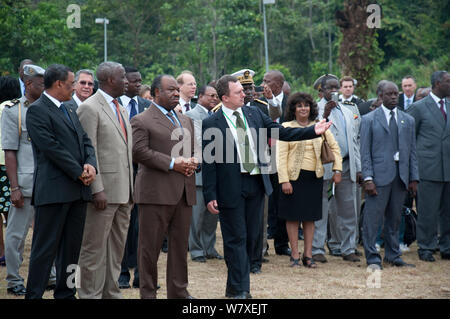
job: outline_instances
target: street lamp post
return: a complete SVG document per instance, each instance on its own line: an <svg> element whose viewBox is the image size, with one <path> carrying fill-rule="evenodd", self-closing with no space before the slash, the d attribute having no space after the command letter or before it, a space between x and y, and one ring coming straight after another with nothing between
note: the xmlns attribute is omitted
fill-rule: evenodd
<svg viewBox="0 0 450 319"><path fill-rule="evenodd" d="M106 18L96 18L95 21L95 23L99 24L103 24L104 26L104 62L108 61L107 60L107 24L109 24L109 20Z"/></svg>
<svg viewBox="0 0 450 319"><path fill-rule="evenodd" d="M275 2L275 0L263 0L263 16L264 32L264 36L265 54L265 60L266 72L270 71L269 70L268 47L267 38L267 27L266 20L265 5L268 4L274 4Z"/></svg>

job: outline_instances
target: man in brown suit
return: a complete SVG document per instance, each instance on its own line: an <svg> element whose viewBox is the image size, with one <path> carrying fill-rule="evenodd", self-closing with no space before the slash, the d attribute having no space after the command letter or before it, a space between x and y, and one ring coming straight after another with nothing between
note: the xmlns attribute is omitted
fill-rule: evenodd
<svg viewBox="0 0 450 319"><path fill-rule="evenodd" d="M138 265L140 273L140 294L143 299L156 298L157 286L157 264L160 251L165 235L168 234L169 247L167 263L167 274L166 281L168 298L192 298L187 291L188 282L187 261L188 240L192 210L192 205L196 204L196 189L194 172L198 165L198 161L192 157L194 150L194 132L192 120L184 115L173 111L179 100L179 87L175 79L168 75L160 75L153 80L151 92L155 100L148 109L132 118L131 122L133 130L133 159L139 166L135 184L136 190L134 198L140 209L139 214L139 223L140 229L138 243Z"/></svg>
<svg viewBox="0 0 450 319"><path fill-rule="evenodd" d="M82 103L77 110L80 121L84 129L92 141L98 161L98 175L91 187L94 201L88 204L87 213L79 262L81 273L81 286L78 290L79 297L85 299L101 298L110 299L122 298L117 280L119 276L125 245L132 205L133 181L132 150L132 132L126 110L118 103L117 98L123 94L127 83L124 69L121 64L113 62L103 62L97 69L97 77L99 81L99 88L97 92Z"/></svg>

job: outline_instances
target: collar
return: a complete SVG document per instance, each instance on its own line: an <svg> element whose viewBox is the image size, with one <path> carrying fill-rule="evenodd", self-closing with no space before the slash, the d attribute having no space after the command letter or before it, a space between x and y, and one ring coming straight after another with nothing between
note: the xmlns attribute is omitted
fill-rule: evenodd
<svg viewBox="0 0 450 319"><path fill-rule="evenodd" d="M48 98L59 108L62 103L62 102L58 100L49 94L45 91L42 93Z"/></svg>
<svg viewBox="0 0 450 319"><path fill-rule="evenodd" d="M197 103L197 106L195 107L199 107L205 111L203 112L209 113L208 109L203 106L202 105Z"/></svg>
<svg viewBox="0 0 450 319"><path fill-rule="evenodd" d="M122 95L120 98L122 102L124 107L126 108L129 104L132 99L136 102L136 107L138 104L138 100L137 96L135 96L131 98L126 95Z"/></svg>
<svg viewBox="0 0 450 319"><path fill-rule="evenodd" d="M279 101L280 102L280 106L284 97L284 94L282 90L279 95L275 96L275 99Z"/></svg>
<svg viewBox="0 0 450 319"><path fill-rule="evenodd" d="M390 114L391 110L390 110L382 104L381 107L386 117L386 118L390 118ZM397 107L396 107L391 111L394 111L394 115L396 119L397 117Z"/></svg>
<svg viewBox="0 0 450 319"><path fill-rule="evenodd" d="M79 106L83 103L78 97L75 92L73 95L74 102L75 101L77 105L78 106Z"/></svg>
<svg viewBox="0 0 450 319"><path fill-rule="evenodd" d="M224 105L222 105L222 110L230 119L232 115L235 119L236 116L233 114L236 110L237 111L240 113L241 117L241 119L243 114L242 109L242 107L240 107L235 110L232 109L227 107Z"/></svg>
<svg viewBox="0 0 450 319"><path fill-rule="evenodd" d="M446 98L444 98L442 99L437 96L432 92L431 91L429 95L433 98L433 99L440 108L440 106L439 102L442 100L444 100L444 104L445 106Z"/></svg>
<svg viewBox="0 0 450 319"><path fill-rule="evenodd" d="M114 99L114 98L101 89L99 87L98 92L100 92L101 93L109 105L110 104L111 104Z"/></svg>
<svg viewBox="0 0 450 319"><path fill-rule="evenodd" d="M190 105L190 101L185 101L180 95L179 101L180 107L181 105L184 109L186 103L189 103Z"/></svg>

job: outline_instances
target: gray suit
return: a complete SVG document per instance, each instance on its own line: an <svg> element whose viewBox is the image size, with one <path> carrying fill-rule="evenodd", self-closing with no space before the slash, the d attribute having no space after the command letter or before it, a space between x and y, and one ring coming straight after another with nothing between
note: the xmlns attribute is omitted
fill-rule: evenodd
<svg viewBox="0 0 450 319"><path fill-rule="evenodd" d="M361 171L361 167L359 145L359 131L360 117L357 108L355 108L355 113L348 107L340 104L341 111L345 122L345 129L338 117L339 109L334 109L330 114L329 119L333 124L330 129L340 146L343 159L342 181L335 186L335 195L329 203L328 198L328 189L332 180L332 163L324 164L324 181L322 203L322 219L315 222L315 228L312 254L324 254L324 248L327 232L327 223L330 222L331 239L329 241L330 248L335 249L340 249L343 255L353 254L356 247L357 221L357 213L355 200L356 184L356 173ZM324 107L327 101L323 99L318 103L319 111L319 118L323 118ZM342 146L345 142L349 151L345 154ZM328 221L328 214L331 219Z"/></svg>
<svg viewBox="0 0 450 319"><path fill-rule="evenodd" d="M438 107L438 103L429 95L411 106L407 112L415 118L417 152L419 167L420 183L418 189L418 206L417 239L419 250L432 251L438 247L437 238L438 223L440 226L440 231L439 248L441 253L450 254L450 122L449 114L450 112L450 100L447 98L445 103L447 112L447 123L444 118Z"/></svg>
<svg viewBox="0 0 450 319"><path fill-rule="evenodd" d="M196 175L196 192L197 204L193 206L189 238L189 250L192 259L201 256L216 256L218 254L214 247L216 240L216 232L218 219L218 215L211 214L206 208L203 196L202 187L202 173L198 172ZM197 106L184 114L193 120L196 145L196 153L197 151L201 152L202 138L202 120L210 116L204 107ZM201 158L196 154L196 158Z"/></svg>
<svg viewBox="0 0 450 319"><path fill-rule="evenodd" d="M397 116L396 120L398 131L399 161L394 161L394 143L383 108L381 107L362 117L361 130L361 158L363 179L371 177L376 186L378 196L366 196L363 225L363 240L367 264L376 264L381 265L381 257L377 251L375 246L378 229L382 225L384 216L385 259L392 262L399 258L401 254L399 247L399 229L401 218L401 211L410 181L419 181L416 153L414 119L403 111L397 110Z"/></svg>

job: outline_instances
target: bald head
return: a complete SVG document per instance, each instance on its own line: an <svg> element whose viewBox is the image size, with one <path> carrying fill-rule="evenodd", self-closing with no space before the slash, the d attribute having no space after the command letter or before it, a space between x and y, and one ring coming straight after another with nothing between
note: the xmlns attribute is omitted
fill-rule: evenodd
<svg viewBox="0 0 450 319"><path fill-rule="evenodd" d="M284 75L279 71L277 70L271 70L264 75L263 79L263 83L269 87L274 95L276 96L280 94L282 90L283 85L285 81Z"/></svg>

